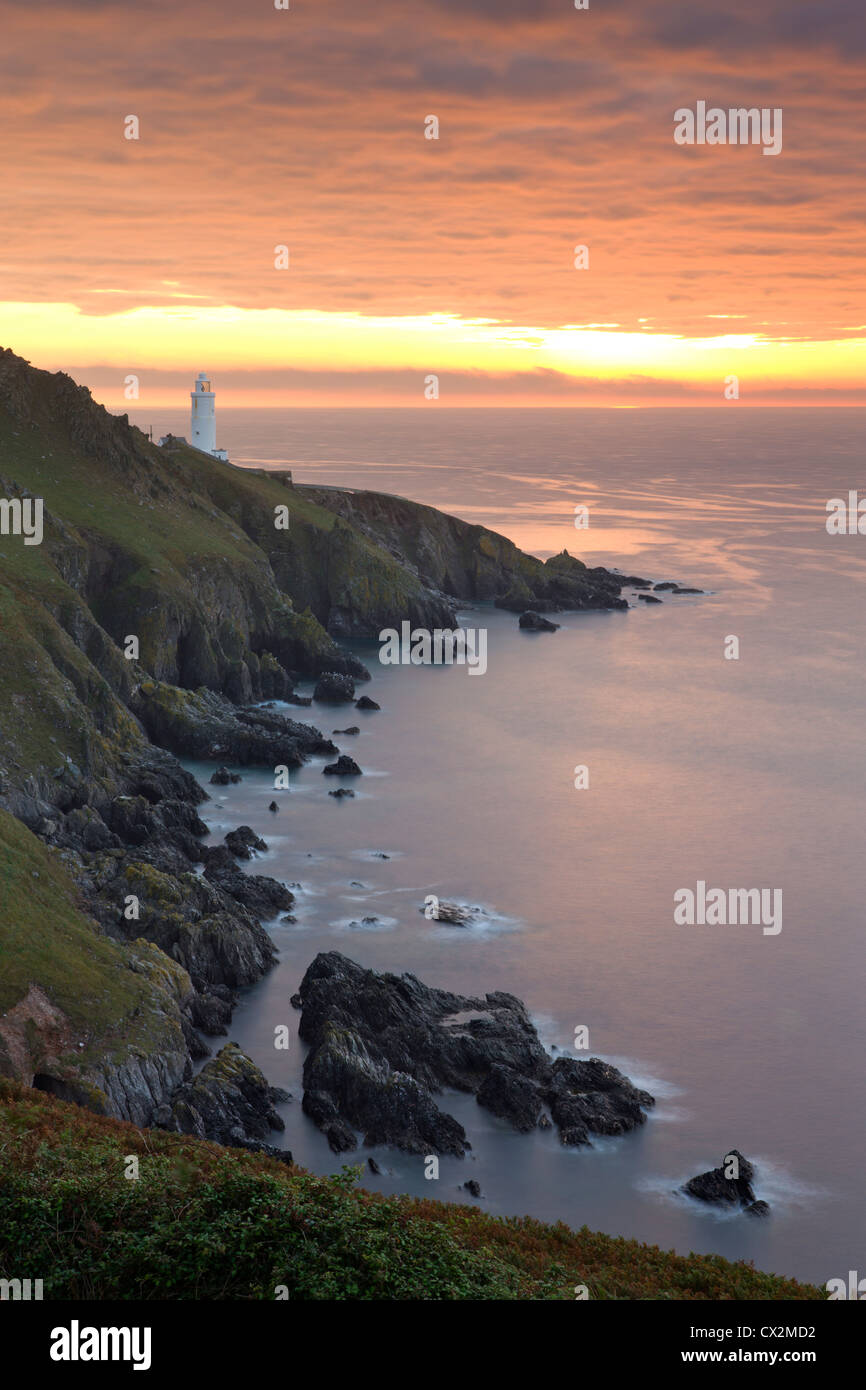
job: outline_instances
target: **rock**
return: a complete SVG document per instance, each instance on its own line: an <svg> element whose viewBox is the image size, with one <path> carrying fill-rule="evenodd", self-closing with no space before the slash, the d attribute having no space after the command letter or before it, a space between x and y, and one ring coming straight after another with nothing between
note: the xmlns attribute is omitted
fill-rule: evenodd
<svg viewBox="0 0 866 1390"><path fill-rule="evenodd" d="M367 1161L368 1169L375 1175L381 1175L381 1169L375 1159L371 1155Z"/></svg>
<svg viewBox="0 0 866 1390"><path fill-rule="evenodd" d="M320 675L314 689L312 698L316 701L328 703L351 703L355 697L355 688L354 681L350 676L333 672L327 672Z"/></svg>
<svg viewBox="0 0 866 1390"><path fill-rule="evenodd" d="M254 850L258 852L266 852L268 847L265 841L260 837L248 826L243 825L228 833L224 838L224 842L231 853L237 858L250 859Z"/></svg>
<svg viewBox="0 0 866 1390"><path fill-rule="evenodd" d="M325 766L323 769L323 775L336 775L343 776L350 775L354 776L358 775L362 775L362 771L355 761L348 755L343 754L339 756L336 762Z"/></svg>
<svg viewBox="0 0 866 1390"><path fill-rule="evenodd" d="M353 790L343 787L341 787L335 790L330 790L328 793L329 796L339 799L348 798L354 798L355 794Z"/></svg>
<svg viewBox="0 0 866 1390"><path fill-rule="evenodd" d="M208 853L205 863L204 878L245 906L256 917L273 917L280 911L289 911L294 904L294 896L283 884L267 876L242 873L232 859L225 863L218 848ZM222 846L222 852L227 855L228 851Z"/></svg>
<svg viewBox="0 0 866 1390"><path fill-rule="evenodd" d="M650 594L640 593L637 595L638 601L650 604L661 604L662 600Z"/></svg>
<svg viewBox="0 0 866 1390"><path fill-rule="evenodd" d="M187 971L196 990L228 999L231 991L256 982L275 963L276 951L258 919L255 881L241 873L225 845L206 852L205 875L166 873L133 854L90 867L100 876L88 904L107 934L129 941L144 937ZM131 893L139 899L140 919L127 922L118 912L118 902ZM246 896L256 905L251 910Z"/></svg>
<svg viewBox="0 0 866 1390"><path fill-rule="evenodd" d="M302 1003L300 994L296 992L290 999L290 1004L294 1009L299 1010L302 1008Z"/></svg>
<svg viewBox="0 0 866 1390"><path fill-rule="evenodd" d="M736 1149L731 1149L725 1156L720 1166L695 1177L685 1184L683 1191L698 1200L717 1205L738 1205L747 1208L757 1203L752 1186L754 1171L752 1164ZM736 1168L737 1176L727 1177L725 1169Z"/></svg>
<svg viewBox="0 0 866 1390"><path fill-rule="evenodd" d="M476 1179L470 1179L463 1183L463 1188L470 1193L470 1195L477 1199L481 1197L481 1190L480 1185Z"/></svg>
<svg viewBox="0 0 866 1390"><path fill-rule="evenodd" d="M179 1087L172 1096L167 1114L161 1114L159 1127L244 1148L258 1149L271 1130L284 1130L284 1122L274 1108L274 1104L287 1098L286 1093L270 1087L261 1072L235 1043L228 1043L193 1079Z"/></svg>
<svg viewBox="0 0 866 1390"><path fill-rule="evenodd" d="M369 697L365 695L355 702L355 708L362 710L377 711L381 709L381 706Z"/></svg>
<svg viewBox="0 0 866 1390"><path fill-rule="evenodd" d="M768 1216L770 1213L770 1208L767 1202L758 1200L752 1203L745 1208L745 1214L759 1218Z"/></svg>
<svg viewBox="0 0 866 1390"><path fill-rule="evenodd" d="M310 1047L304 1066L305 1112L318 1124L337 1153L356 1146L358 1130L368 1145L389 1144L412 1153L448 1153L462 1157L470 1146L463 1127L433 1099L448 1088L475 1094L478 1103L506 1120L521 1133L533 1129L548 1106L565 1143L590 1143L589 1134L621 1134L643 1123L654 1098L636 1088L613 1067L596 1058L583 1062L560 1059L552 1064L521 1001L502 991L471 999L426 986L412 975L395 976L364 969L336 951L319 954L306 972L299 991L302 1007L299 1036Z"/></svg>
<svg viewBox="0 0 866 1390"><path fill-rule="evenodd" d="M676 583L672 582L663 582L661 583L657 583L653 585L653 590L656 591L677 590L678 587Z"/></svg>
<svg viewBox="0 0 866 1390"><path fill-rule="evenodd" d="M352 736L360 734L360 728L357 726L352 726L341 730L333 730L334 735Z"/></svg>
<svg viewBox="0 0 866 1390"><path fill-rule="evenodd" d="M477 918L484 915L479 909L469 906L461 905L455 902L439 899L429 920L462 927L470 926ZM426 916L428 911L426 903L418 909Z"/></svg>
<svg viewBox="0 0 866 1390"><path fill-rule="evenodd" d="M191 1003L191 1017L195 1026L209 1036L227 1035L232 1015L231 1003L212 993L194 993Z"/></svg>
<svg viewBox="0 0 866 1390"><path fill-rule="evenodd" d="M673 590L674 594L685 595L702 594L706 592L698 588L678 587Z"/></svg>
<svg viewBox="0 0 866 1390"><path fill-rule="evenodd" d="M310 707L312 704L312 696L301 696L293 693L285 697L285 702L296 706L305 707Z"/></svg>
<svg viewBox="0 0 866 1390"><path fill-rule="evenodd" d="M536 1128L542 1111L542 1098L538 1083L506 1065L494 1063L476 1094L476 1099L479 1104L501 1118L508 1120L517 1131L527 1133Z"/></svg>
<svg viewBox="0 0 866 1390"><path fill-rule="evenodd" d="M209 689L184 690L155 680L144 680L137 688L129 704L152 740L179 756L205 760L219 760L220 764L300 767L311 754L337 752L335 746L316 729L293 720L281 712L254 706L236 706Z"/></svg>
<svg viewBox="0 0 866 1390"><path fill-rule="evenodd" d="M560 625L552 622L540 615L537 611L529 610L521 614L519 620L519 627L523 630L541 632L551 632L559 629Z"/></svg>
<svg viewBox="0 0 866 1390"><path fill-rule="evenodd" d="M275 814L279 812L279 807L275 801L272 801L268 806L269 811Z"/></svg>
<svg viewBox="0 0 866 1390"><path fill-rule="evenodd" d="M231 772L224 766L220 766L214 771L209 780L211 784L224 786L241 782L242 778L239 774Z"/></svg>

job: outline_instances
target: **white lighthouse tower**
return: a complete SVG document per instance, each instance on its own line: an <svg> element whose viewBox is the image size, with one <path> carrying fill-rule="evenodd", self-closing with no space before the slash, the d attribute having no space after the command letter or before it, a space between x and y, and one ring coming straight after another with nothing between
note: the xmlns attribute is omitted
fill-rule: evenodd
<svg viewBox="0 0 866 1390"><path fill-rule="evenodd" d="M191 401L191 443L197 448L223 460L227 460L226 450L216 449L215 402L215 394L206 373L200 372L195 382L194 390L190 393Z"/></svg>

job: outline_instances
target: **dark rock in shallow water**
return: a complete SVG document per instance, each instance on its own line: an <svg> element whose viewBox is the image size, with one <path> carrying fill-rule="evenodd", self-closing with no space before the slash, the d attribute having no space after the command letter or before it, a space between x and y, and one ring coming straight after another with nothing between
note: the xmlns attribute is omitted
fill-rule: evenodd
<svg viewBox="0 0 866 1390"><path fill-rule="evenodd" d="M462 905L452 901L435 898L435 895L429 895L435 900L428 905L426 901L419 909L429 920L461 927L467 927L485 915L479 908Z"/></svg>
<svg viewBox="0 0 866 1390"><path fill-rule="evenodd" d="M283 884L268 876L245 874L237 866L225 846L208 851L205 863L204 878L232 897L258 917L271 917L280 911L288 911L294 904L294 896Z"/></svg>
<svg viewBox="0 0 866 1390"><path fill-rule="evenodd" d="M745 1208L745 1214L760 1218L770 1215L770 1208L767 1202L760 1200L752 1203Z"/></svg>
<svg viewBox="0 0 866 1390"><path fill-rule="evenodd" d="M355 761L349 755L340 755L335 763L326 765L323 770L324 775L339 775L343 776L348 775L362 775L362 771Z"/></svg>
<svg viewBox="0 0 866 1390"><path fill-rule="evenodd" d="M223 786L231 784L236 784L242 781L240 774L230 772L225 766L220 766L214 772L209 780L211 784Z"/></svg>
<svg viewBox="0 0 866 1390"><path fill-rule="evenodd" d="M638 601L650 604L661 604L662 600L650 594L640 593L637 595Z"/></svg>
<svg viewBox="0 0 866 1390"><path fill-rule="evenodd" d="M368 1167L371 1173L375 1175L381 1175L381 1169L376 1160L371 1155L367 1161Z"/></svg>
<svg viewBox="0 0 866 1390"><path fill-rule="evenodd" d="M285 1092L270 1087L258 1067L233 1043L229 1043L190 1081L185 1083L174 1092L169 1103L161 1107L154 1119L158 1127L245 1148L260 1149L270 1131L285 1129L284 1122L274 1108L275 1103L288 1098Z"/></svg>
<svg viewBox="0 0 866 1390"><path fill-rule="evenodd" d="M301 707L310 707L312 704L312 696L302 696L293 694L286 696L286 703Z"/></svg>
<svg viewBox="0 0 866 1390"><path fill-rule="evenodd" d="M333 672L321 674L316 684L313 694L313 699L320 702L331 703L351 703L355 696L355 688L354 681L349 676Z"/></svg>
<svg viewBox="0 0 866 1390"><path fill-rule="evenodd" d="M675 582L663 582L661 583L657 583L653 585L653 591L666 591L677 590L678 586Z"/></svg>
<svg viewBox="0 0 866 1390"><path fill-rule="evenodd" d="M267 843L248 826L243 825L227 833L224 839L225 844L231 853L238 858L251 859L253 851L266 852L268 848Z"/></svg>
<svg viewBox="0 0 866 1390"><path fill-rule="evenodd" d="M687 595L704 594L705 591L696 588L678 587L673 590L674 594Z"/></svg>
<svg viewBox="0 0 866 1390"><path fill-rule="evenodd" d="M316 729L293 720L283 713L254 706L235 706L223 697L203 688L191 692L148 679L137 687L129 704L154 742L180 756L217 761L221 764L301 767L310 754L336 752L335 746Z"/></svg>
<svg viewBox="0 0 866 1390"><path fill-rule="evenodd" d="M522 613L519 619L519 627L524 630L542 632L551 632L559 629L560 625L552 622L542 616L536 611L531 610Z"/></svg>
<svg viewBox="0 0 866 1390"><path fill-rule="evenodd" d="M523 1076L510 1066L494 1063L478 1090L476 1097L478 1103L499 1117L507 1120L519 1132L528 1133L537 1127L543 1103L539 1086L534 1079Z"/></svg>
<svg viewBox="0 0 866 1390"><path fill-rule="evenodd" d="M360 734L360 728L357 726L352 726L341 730L333 730L334 735L352 736Z"/></svg>
<svg viewBox="0 0 866 1390"><path fill-rule="evenodd" d="M596 1058L582 1063L563 1058L552 1064L521 1001L503 991L472 999L425 986L412 975L395 976L366 970L336 951L319 954L306 972L299 991L302 1007L299 1035L310 1047L304 1066L304 1108L338 1153L356 1147L358 1130L368 1145L389 1144L413 1153L449 1153L461 1157L470 1146L461 1124L438 1107L433 1096L446 1087L476 1095L478 1102L525 1133L537 1124L546 1105L553 1114L563 1143L589 1143L589 1134L621 1134L642 1123L654 1098L636 1088L614 1068Z"/></svg>
<svg viewBox="0 0 866 1390"><path fill-rule="evenodd" d="M279 808L276 802L272 801L269 805L268 810L273 813L278 813Z"/></svg>
<svg viewBox="0 0 866 1390"><path fill-rule="evenodd" d="M482 1196L480 1185L477 1180L471 1179L464 1182L463 1187L468 1192L475 1198L479 1198Z"/></svg>
<svg viewBox="0 0 866 1390"><path fill-rule="evenodd" d="M354 798L355 794L353 790L343 787L337 788L339 789L329 791L328 795L337 799L350 798Z"/></svg>
<svg viewBox="0 0 866 1390"><path fill-rule="evenodd" d="M368 710L377 711L381 709L381 706L369 697L364 695L355 702L355 708L363 710Z"/></svg>
<svg viewBox="0 0 866 1390"><path fill-rule="evenodd" d="M697 1176L684 1185L683 1191L699 1200L716 1205L739 1205L747 1210L753 1207L761 1208L754 1215L765 1215L769 1210L768 1204L756 1201L752 1185L755 1176L753 1166L737 1149L731 1149L725 1156L720 1166Z"/></svg>

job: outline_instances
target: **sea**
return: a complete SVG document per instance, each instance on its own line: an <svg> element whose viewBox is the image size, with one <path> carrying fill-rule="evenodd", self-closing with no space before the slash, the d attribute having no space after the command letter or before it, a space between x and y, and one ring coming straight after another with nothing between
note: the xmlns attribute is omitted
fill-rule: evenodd
<svg viewBox="0 0 866 1390"><path fill-rule="evenodd" d="M217 438L236 466L291 468L296 482L385 490L495 529L540 558L563 551L646 579L705 590L615 612L559 614L556 633L520 632L516 616L485 605L461 608L462 623L488 630L487 670L382 665L376 640L350 644L373 674L361 690L382 705L378 714L321 705L289 712L328 733L357 722L362 733L334 740L363 767L354 799L335 800L320 757L292 775L290 789L275 792L268 770L244 770L240 785L212 788L203 810L213 841L245 822L270 846L248 869L285 880L296 894L295 921L268 923L280 963L243 996L229 1032L274 1083L292 1092L277 1141L318 1174L363 1162L362 1183L378 1191L473 1202L461 1184L477 1179L484 1211L586 1226L680 1251L716 1253L816 1283L866 1270L864 1196L864 851L866 535L828 533L828 503L866 489L863 412L855 409L447 409L430 408L221 410ZM465 1095L439 1101L464 1124L473 1147L466 1159L441 1158L438 1179L426 1178L424 1159L385 1148L337 1157L301 1111L303 1050L290 1000L315 954L332 949L378 971L411 972L427 983L474 996L501 989L523 998L551 1055L602 1056L656 1096L656 1106L639 1131L574 1151L560 1146L555 1129L519 1136ZM755 1194L772 1208L765 1220L702 1206L681 1193L683 1182L720 1162L735 1147L756 1165ZM714 888L779 890L781 924L677 922L675 894ZM422 907L430 894L482 909L468 929L428 921ZM184 416L166 412L158 430L186 433ZM207 787L213 765L187 764ZM288 1050L274 1046L282 1024L291 1031Z"/></svg>

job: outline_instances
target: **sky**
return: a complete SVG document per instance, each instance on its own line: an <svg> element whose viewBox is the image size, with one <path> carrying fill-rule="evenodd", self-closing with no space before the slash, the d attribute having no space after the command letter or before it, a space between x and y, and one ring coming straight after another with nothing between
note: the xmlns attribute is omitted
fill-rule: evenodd
<svg viewBox="0 0 866 1390"><path fill-rule="evenodd" d="M732 405L849 405L866 403L866 119L866 5L863 0L592 0L579 11L571 0L293 0L282 10L271 0L0 0L0 130L3 152L0 252L0 342L42 367L69 372L109 406L182 405L198 370L211 374L221 405ZM767 156L761 144L677 144L675 112L708 108L780 111L781 152Z"/></svg>

